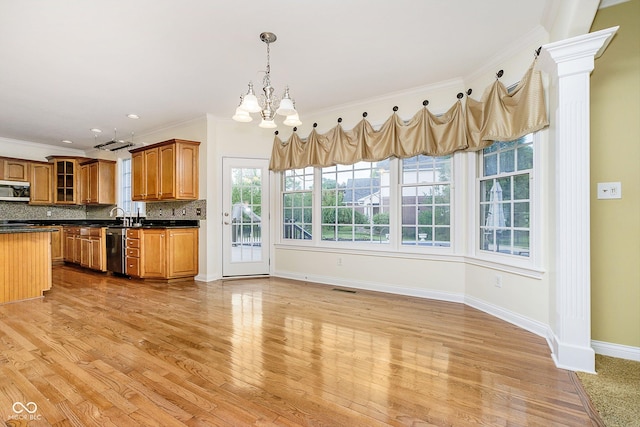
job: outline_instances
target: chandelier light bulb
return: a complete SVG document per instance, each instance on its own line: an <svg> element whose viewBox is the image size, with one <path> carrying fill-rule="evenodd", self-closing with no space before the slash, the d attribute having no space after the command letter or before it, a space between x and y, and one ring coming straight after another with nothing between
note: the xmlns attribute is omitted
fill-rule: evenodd
<svg viewBox="0 0 640 427"><path fill-rule="evenodd" d="M302 123L299 118L297 111L295 114L289 115L286 118L283 123L284 125L289 126L298 126L302 125Z"/></svg>
<svg viewBox="0 0 640 427"><path fill-rule="evenodd" d="M245 109L244 111L241 107L237 107L235 113L232 117L232 119L238 122L251 122L253 119L249 113Z"/></svg>
<svg viewBox="0 0 640 427"><path fill-rule="evenodd" d="M286 86L284 95L280 102L280 105L276 112L276 113L280 115L287 116L292 115L296 113L294 106L289 94L289 88Z"/></svg>
<svg viewBox="0 0 640 427"><path fill-rule="evenodd" d="M257 98L254 92L253 86L252 82L249 82L249 88L247 94L245 94L242 103L239 108L241 108L249 113L256 113L262 111Z"/></svg>
<svg viewBox="0 0 640 427"><path fill-rule="evenodd" d="M273 119L262 119L261 124L260 122L259 127L269 129L277 128L277 126L274 121Z"/></svg>

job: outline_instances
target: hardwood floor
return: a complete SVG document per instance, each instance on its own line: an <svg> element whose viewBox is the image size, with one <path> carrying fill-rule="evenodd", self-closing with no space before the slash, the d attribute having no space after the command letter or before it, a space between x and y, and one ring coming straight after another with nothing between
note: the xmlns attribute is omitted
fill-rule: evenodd
<svg viewBox="0 0 640 427"><path fill-rule="evenodd" d="M465 305L361 291L346 292L327 286L270 278L201 283L150 284L64 267L53 268L53 288L41 299L0 306L0 417L7 425L110 426L303 425L351 426L404 425L463 426L472 425L513 426L584 426L593 424L569 372L555 368L545 340Z"/></svg>

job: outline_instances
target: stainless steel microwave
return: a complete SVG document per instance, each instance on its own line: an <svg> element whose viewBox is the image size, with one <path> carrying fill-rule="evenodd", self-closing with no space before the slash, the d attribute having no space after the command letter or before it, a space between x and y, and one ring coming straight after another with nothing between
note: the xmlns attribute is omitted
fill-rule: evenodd
<svg viewBox="0 0 640 427"><path fill-rule="evenodd" d="M30 199L30 182L14 181L8 181L0 180L0 201L24 201L28 202Z"/></svg>

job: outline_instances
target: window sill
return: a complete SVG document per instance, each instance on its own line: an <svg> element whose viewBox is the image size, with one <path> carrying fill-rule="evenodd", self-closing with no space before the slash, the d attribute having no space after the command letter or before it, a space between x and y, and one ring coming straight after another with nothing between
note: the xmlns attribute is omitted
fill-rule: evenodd
<svg viewBox="0 0 640 427"><path fill-rule="evenodd" d="M501 271L535 279L542 279L546 271L541 268L532 266L530 262L524 262L520 260L514 259L513 262L507 262L507 260L478 256L465 256L464 261L469 264L482 267L489 268L493 270Z"/></svg>

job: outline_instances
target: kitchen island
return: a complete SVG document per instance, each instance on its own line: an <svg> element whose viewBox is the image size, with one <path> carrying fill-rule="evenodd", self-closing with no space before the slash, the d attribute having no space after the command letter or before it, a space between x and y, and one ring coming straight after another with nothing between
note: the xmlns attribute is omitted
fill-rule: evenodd
<svg viewBox="0 0 640 427"><path fill-rule="evenodd" d="M42 297L45 290L50 290L52 281L50 233L56 229L45 229L27 226L0 226L0 304Z"/></svg>

